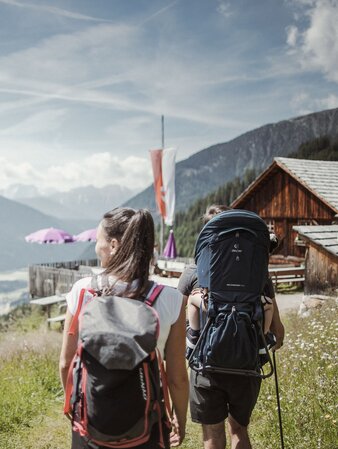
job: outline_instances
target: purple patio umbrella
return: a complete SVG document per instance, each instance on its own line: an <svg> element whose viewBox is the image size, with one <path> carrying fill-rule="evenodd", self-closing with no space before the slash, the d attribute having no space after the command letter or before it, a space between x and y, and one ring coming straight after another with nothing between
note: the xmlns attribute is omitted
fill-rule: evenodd
<svg viewBox="0 0 338 449"><path fill-rule="evenodd" d="M86 230L77 235L74 236L74 240L78 242L87 242L96 241L96 239L97 229L96 228L92 229Z"/></svg>
<svg viewBox="0 0 338 449"><path fill-rule="evenodd" d="M163 252L163 256L174 259L177 257L177 253L174 235L173 230L170 230L169 237L166 244Z"/></svg>
<svg viewBox="0 0 338 449"><path fill-rule="evenodd" d="M69 243L74 241L73 236L63 230L51 227L51 228L42 229L32 233L26 236L25 239L27 242L34 243L38 243L42 244L47 243L58 244Z"/></svg>

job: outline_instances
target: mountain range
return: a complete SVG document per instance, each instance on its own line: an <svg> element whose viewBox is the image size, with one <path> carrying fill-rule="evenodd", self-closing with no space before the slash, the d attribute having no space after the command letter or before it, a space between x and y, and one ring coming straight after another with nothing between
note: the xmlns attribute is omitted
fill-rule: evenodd
<svg viewBox="0 0 338 449"><path fill-rule="evenodd" d="M194 154L186 160L181 161L176 164L176 211L183 211L195 200L206 195L237 176L241 177L247 169L254 169L259 172L265 169L276 156L285 156L297 150L301 144L322 136L334 137L338 136L338 108L319 112L266 125L246 133L228 142L216 144ZM136 208L146 207L152 211L156 210L153 186L147 188L125 203L128 206Z"/></svg>
<svg viewBox="0 0 338 449"><path fill-rule="evenodd" d="M45 214L54 216L63 219L86 219L97 220L107 211L120 205L135 194L135 191L128 188L116 185L108 185L101 188L97 188L91 185L84 187L75 188L66 192L57 192L47 195L37 195L36 189L32 186L26 186L26 192L34 192L33 195L26 194L23 196L24 187L15 185L16 189L9 189L11 194L11 198L21 203L36 209ZM5 194L4 196L10 196Z"/></svg>

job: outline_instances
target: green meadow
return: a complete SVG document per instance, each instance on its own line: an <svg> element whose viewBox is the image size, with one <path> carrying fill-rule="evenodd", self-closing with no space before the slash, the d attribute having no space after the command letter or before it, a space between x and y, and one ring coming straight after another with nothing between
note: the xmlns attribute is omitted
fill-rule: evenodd
<svg viewBox="0 0 338 449"><path fill-rule="evenodd" d="M20 309L8 317L3 317L0 322L0 449L65 449L70 446L69 422L62 414L62 393L58 376L58 355L61 342L61 334L57 329L49 331L45 329L44 319L36 310ZM310 317L300 319L295 312L284 316L287 334L283 348L276 353L285 446L286 449L337 449L338 393L337 382L338 304L330 300L322 310L313 312ZM277 449L281 447L278 420L274 378L263 381L260 397L253 416L250 431L254 449ZM188 421L187 436L181 449L202 448L200 427Z"/></svg>

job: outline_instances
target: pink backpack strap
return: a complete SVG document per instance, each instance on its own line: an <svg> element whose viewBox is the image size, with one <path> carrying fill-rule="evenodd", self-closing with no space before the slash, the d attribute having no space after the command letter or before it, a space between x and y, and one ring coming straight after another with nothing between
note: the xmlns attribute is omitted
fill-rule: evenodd
<svg viewBox="0 0 338 449"><path fill-rule="evenodd" d="M164 288L164 285L159 284L155 284L155 286L153 286L152 291L149 297L147 297L145 301L144 301L147 305L152 307L160 294Z"/></svg>

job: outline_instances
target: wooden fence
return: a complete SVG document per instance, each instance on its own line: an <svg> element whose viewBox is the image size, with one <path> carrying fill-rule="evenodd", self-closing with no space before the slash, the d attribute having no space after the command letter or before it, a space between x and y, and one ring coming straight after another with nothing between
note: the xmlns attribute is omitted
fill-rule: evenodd
<svg viewBox="0 0 338 449"><path fill-rule="evenodd" d="M63 294L68 292L76 281L92 274L91 267L95 267L98 266L98 261L95 259L92 260L57 263L36 265L29 266L29 291L31 298L40 297L44 297Z"/></svg>

